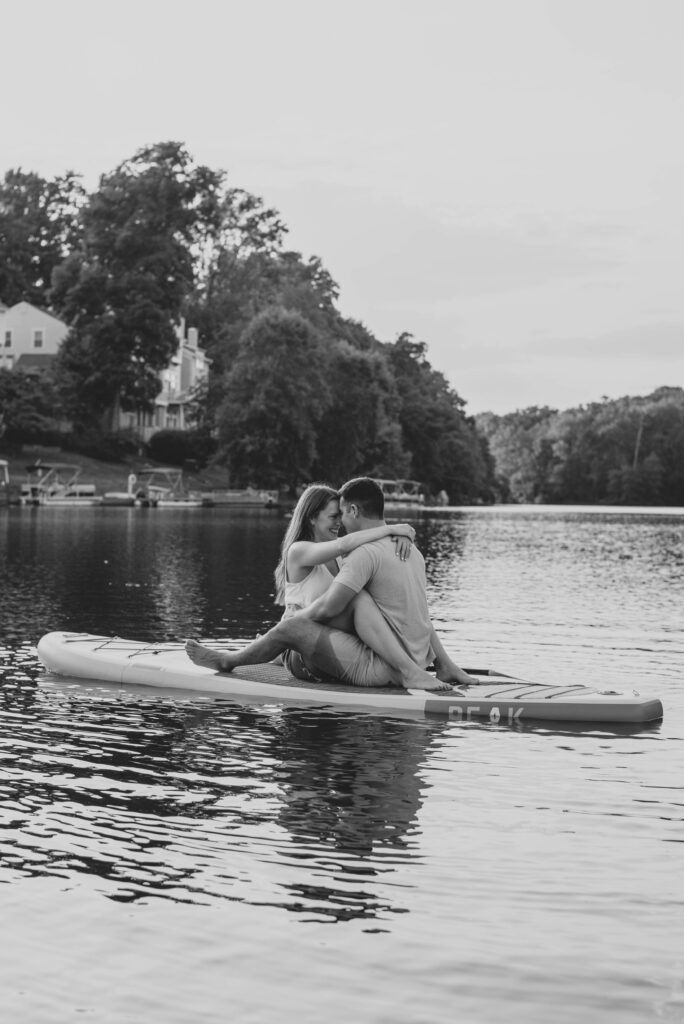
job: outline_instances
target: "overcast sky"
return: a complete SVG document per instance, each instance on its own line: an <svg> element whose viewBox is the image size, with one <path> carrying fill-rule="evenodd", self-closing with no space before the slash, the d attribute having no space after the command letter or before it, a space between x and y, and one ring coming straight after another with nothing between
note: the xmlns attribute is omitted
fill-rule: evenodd
<svg viewBox="0 0 684 1024"><path fill-rule="evenodd" d="M289 247L319 256L340 287L339 309L387 342L406 330L428 345L428 357L465 399L467 412L506 412L531 405L570 406L684 382L684 0L210 0L36 1L14 5L3 14L1 172L16 166L51 177L70 169L81 173L88 188L144 145L167 140L183 141L197 161L228 172L231 183L255 193L277 208L290 229Z"/></svg>

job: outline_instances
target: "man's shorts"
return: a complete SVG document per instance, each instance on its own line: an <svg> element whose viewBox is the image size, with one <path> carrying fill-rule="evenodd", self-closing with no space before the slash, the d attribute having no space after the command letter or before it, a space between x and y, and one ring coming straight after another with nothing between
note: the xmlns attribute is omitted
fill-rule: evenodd
<svg viewBox="0 0 684 1024"><path fill-rule="evenodd" d="M340 681L352 686L363 687L381 687L392 684L391 670L385 661L367 646L356 636L337 629L323 628L319 650L319 659L315 655L305 661L297 651L289 650L283 653L283 662L292 675L301 680L313 683L335 681Z"/></svg>

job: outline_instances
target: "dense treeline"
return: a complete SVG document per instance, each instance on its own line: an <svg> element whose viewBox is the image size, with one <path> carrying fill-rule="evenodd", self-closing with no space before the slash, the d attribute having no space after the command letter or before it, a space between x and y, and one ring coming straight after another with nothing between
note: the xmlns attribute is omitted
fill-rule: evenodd
<svg viewBox="0 0 684 1024"><path fill-rule="evenodd" d="M100 179L99 187L88 196L73 172L52 181L15 169L0 184L0 299L9 305L24 299L61 317L71 327L31 421L27 411L33 396L18 398L19 376L0 370L0 401L7 437L46 428L51 417L66 416L83 436L108 432L113 409L150 410L158 388L158 375L176 351L175 326L181 317L197 328L212 365L209 380L195 399L197 437L216 461L229 467L234 484L293 486L315 478L335 481L359 473L420 479L432 495L445 489L452 502L491 501L495 474L486 441L464 409L464 402L426 358L426 346L405 333L392 343L379 342L364 325L344 317L337 308L338 287L318 257L305 258L285 246L287 231L277 212L248 192L228 185L225 173L196 164L182 145L171 142L147 147Z"/></svg>
<svg viewBox="0 0 684 1024"><path fill-rule="evenodd" d="M209 379L194 397L196 428L175 449L228 466L233 483L291 487L316 478L334 482L357 474L420 479L432 496L444 489L453 503L497 501L684 505L684 391L665 387L644 398L625 398L563 411L535 407L500 416L489 413L469 418L462 399L427 359L425 345L404 332L393 342L380 342L364 325L340 314L337 284L318 257L306 258L286 247L287 230L278 213L249 192L230 185L224 172L196 164L183 146L172 141L144 148L100 179L98 189L88 195L73 171L52 180L18 170L8 171L0 185L0 299L9 306L23 299L60 317L71 326L53 371L40 377L0 369L0 435L6 443L47 438L60 420L73 423L72 445L90 453L120 454L128 439L110 432L114 409L149 411L158 389L158 377L176 351L175 326L182 317L197 329L212 364Z"/></svg>
<svg viewBox="0 0 684 1024"><path fill-rule="evenodd" d="M684 506L684 389L677 387L662 387L646 397L628 397L600 402L561 412L547 408L531 408L501 416L485 413L477 417L478 426L487 438L496 466L498 500L559 504L566 503Z"/></svg>

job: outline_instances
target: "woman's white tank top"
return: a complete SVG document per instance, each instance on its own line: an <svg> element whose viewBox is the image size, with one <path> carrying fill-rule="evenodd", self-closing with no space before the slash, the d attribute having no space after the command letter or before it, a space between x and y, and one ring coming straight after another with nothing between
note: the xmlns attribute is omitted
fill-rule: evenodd
<svg viewBox="0 0 684 1024"><path fill-rule="evenodd" d="M285 587L285 610L282 618L287 618L311 604L326 592L334 578L325 564L320 564L312 567L310 572L303 580L293 583L286 580Z"/></svg>

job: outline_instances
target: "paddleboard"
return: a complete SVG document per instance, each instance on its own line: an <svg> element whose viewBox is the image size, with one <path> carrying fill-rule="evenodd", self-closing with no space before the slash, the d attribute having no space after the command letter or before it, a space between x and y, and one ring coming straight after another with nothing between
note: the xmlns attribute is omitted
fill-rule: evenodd
<svg viewBox="0 0 684 1024"><path fill-rule="evenodd" d="M191 663L181 643L148 644L125 639L70 632L51 632L42 637L36 650L47 671L62 677L119 685L149 686L171 690L198 691L251 702L293 702L311 705L425 713L464 721L479 719L512 724L528 720L618 723L645 723L663 718L663 708L659 699L578 684L561 686L527 681L488 669L466 669L478 683L443 694L395 687L360 688L338 683L307 684L293 677L285 668L272 663L242 667L231 673L220 673Z"/></svg>

